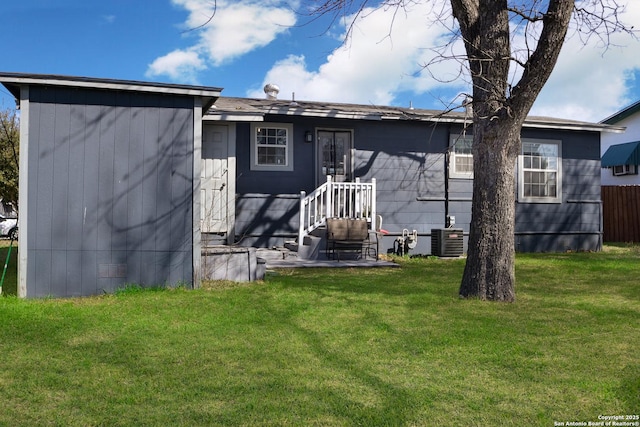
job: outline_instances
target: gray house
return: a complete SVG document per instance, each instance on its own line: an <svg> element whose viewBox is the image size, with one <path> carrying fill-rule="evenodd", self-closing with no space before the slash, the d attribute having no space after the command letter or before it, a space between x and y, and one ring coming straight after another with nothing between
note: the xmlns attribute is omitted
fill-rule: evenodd
<svg viewBox="0 0 640 427"><path fill-rule="evenodd" d="M21 111L21 142L18 294L23 297L92 295L115 290L126 283L200 286L201 277L207 277L211 251L221 248L245 256L247 248L296 247L300 257L317 258L322 226L328 217L366 217L372 230L385 229L378 252L433 253L437 231L454 230L463 251L470 224L473 171L471 152L471 115L467 112L445 113L420 109L280 100L272 92L268 99L222 98L218 88L30 74L0 73L0 82L18 99ZM517 176L516 241L518 251L600 250L602 239L600 189L600 133L621 130L610 125L531 117L524 124Z"/></svg>
<svg viewBox="0 0 640 427"><path fill-rule="evenodd" d="M469 112L443 113L439 111L374 106L280 100L271 94L266 99L220 98L203 118L205 134L212 128L225 135L227 153L236 153L232 163L223 168L236 188L224 184L217 187L230 190L219 206L226 206L226 212L218 216L230 219L230 223L203 238L221 237L240 245L267 247L286 245L286 241L302 241L317 216L336 216L342 208L334 209L325 215L314 213L313 200L301 198L301 190L307 195L314 194L330 177L331 182L375 182L374 216L364 208L358 215L382 219L382 227L385 231L379 252L396 252L409 235L412 243L411 253L430 254L433 249L432 232L449 226L462 231L465 247L470 224L473 171L471 151L472 131ZM622 130L606 125L530 116L522 130L522 152L518 159L516 191L516 247L518 251L600 250L602 241L600 182L600 138L602 132L618 132Z"/></svg>

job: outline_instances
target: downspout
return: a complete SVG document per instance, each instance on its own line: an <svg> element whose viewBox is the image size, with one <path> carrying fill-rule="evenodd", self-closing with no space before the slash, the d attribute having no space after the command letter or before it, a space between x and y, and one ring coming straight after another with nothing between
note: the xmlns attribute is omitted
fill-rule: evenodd
<svg viewBox="0 0 640 427"><path fill-rule="evenodd" d="M445 228L449 226L449 172L450 156L451 144L450 146L451 138L451 126L449 123L448 128L448 138L447 147L445 152L444 177L444 190L445 194L444 201L444 214L445 216L444 220Z"/></svg>
<svg viewBox="0 0 640 427"><path fill-rule="evenodd" d="M445 220L444 223L447 228L449 224L449 175L450 149L448 148L445 153L444 184L444 190L445 194L444 201L444 208Z"/></svg>

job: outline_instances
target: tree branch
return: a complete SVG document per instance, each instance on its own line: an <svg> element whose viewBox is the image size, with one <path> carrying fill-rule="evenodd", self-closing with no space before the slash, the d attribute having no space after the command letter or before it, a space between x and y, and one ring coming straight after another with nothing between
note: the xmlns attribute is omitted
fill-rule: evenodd
<svg viewBox="0 0 640 427"><path fill-rule="evenodd" d="M620 19L620 15L625 11L625 5L618 4L618 0L600 0L585 3L580 7L575 6L574 15L574 20L576 23L576 30L584 45L593 37L599 38L605 48L611 46L611 35L617 33L626 33L637 39L637 32L633 26L626 26Z"/></svg>
<svg viewBox="0 0 640 427"><path fill-rule="evenodd" d="M198 30L199 29L203 28L209 24L214 18L216 14L217 8L217 0L212 0L213 6L213 11L210 16L207 17L206 21L202 24L197 26L183 31L182 33L185 33Z"/></svg>

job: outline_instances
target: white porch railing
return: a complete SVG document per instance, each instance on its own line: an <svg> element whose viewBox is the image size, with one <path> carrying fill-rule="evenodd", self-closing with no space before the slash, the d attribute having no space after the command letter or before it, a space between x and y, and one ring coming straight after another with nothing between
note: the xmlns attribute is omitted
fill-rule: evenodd
<svg viewBox="0 0 640 427"><path fill-rule="evenodd" d="M303 190L300 195L300 219L298 243L302 244L304 237L325 223L327 218L366 218L371 225L372 230L375 230L376 206L376 182L375 178L369 183L361 183L359 177L353 182L334 182L331 177L327 175L327 181L307 196Z"/></svg>

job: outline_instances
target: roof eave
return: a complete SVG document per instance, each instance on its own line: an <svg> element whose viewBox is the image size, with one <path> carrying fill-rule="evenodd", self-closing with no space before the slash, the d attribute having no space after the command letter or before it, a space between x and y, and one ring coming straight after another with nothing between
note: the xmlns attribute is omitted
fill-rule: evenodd
<svg viewBox="0 0 640 427"><path fill-rule="evenodd" d="M216 121L239 122L264 122L264 114L258 113L245 113L239 112L221 111L219 112L214 110L214 111L209 110L206 114L203 115L203 121Z"/></svg>
<svg viewBox="0 0 640 427"><path fill-rule="evenodd" d="M274 107L276 108L266 108L264 111L265 114L277 115L294 116L320 117L325 118L357 119L366 120L372 120L377 121L381 120L381 114L350 111L324 110L320 109L314 109L294 107L290 108Z"/></svg>
<svg viewBox="0 0 640 427"><path fill-rule="evenodd" d="M0 73L0 82L7 87L15 97L19 100L19 87L31 85L69 87L127 91L131 91L201 97L205 100L202 107L207 109L220 97L222 89L215 87L194 86L162 83L156 83L136 81L65 76L40 74L8 73Z"/></svg>
<svg viewBox="0 0 640 427"><path fill-rule="evenodd" d="M222 110L209 110L206 119L216 121L262 121L266 115L311 117L358 120L379 121L415 121L469 125L473 123L467 118L447 116L406 116L364 113L348 111L321 110L277 108L267 108L262 113L250 112L244 113ZM557 129L579 131L603 132L612 133L623 133L627 128L602 124L558 122L544 122L533 120L523 123L523 128L544 129Z"/></svg>
<svg viewBox="0 0 640 427"><path fill-rule="evenodd" d="M622 133L627 129L623 127L591 123L574 123L552 122L539 122L531 120L533 121L525 121L522 127L541 129L557 129L579 131L603 132L612 133Z"/></svg>
<svg viewBox="0 0 640 427"><path fill-rule="evenodd" d="M621 110L601 121L600 123L611 125L619 122L627 118L640 111L640 101L638 101Z"/></svg>
<svg viewBox="0 0 640 427"><path fill-rule="evenodd" d="M222 97L221 102L209 111L207 115L209 120L224 120L229 117L239 121L247 121L248 118L263 117L268 120L267 116L291 117L295 116L355 120L382 121L409 121L466 125L472 125L471 117L467 113L459 112L450 112L444 113L436 110L408 109L393 107L379 107L364 105L329 103L318 103L303 101L285 101L275 100L271 101L249 98ZM595 123L531 116L524 123L524 128L621 133L625 131L624 127L615 126L599 123Z"/></svg>

